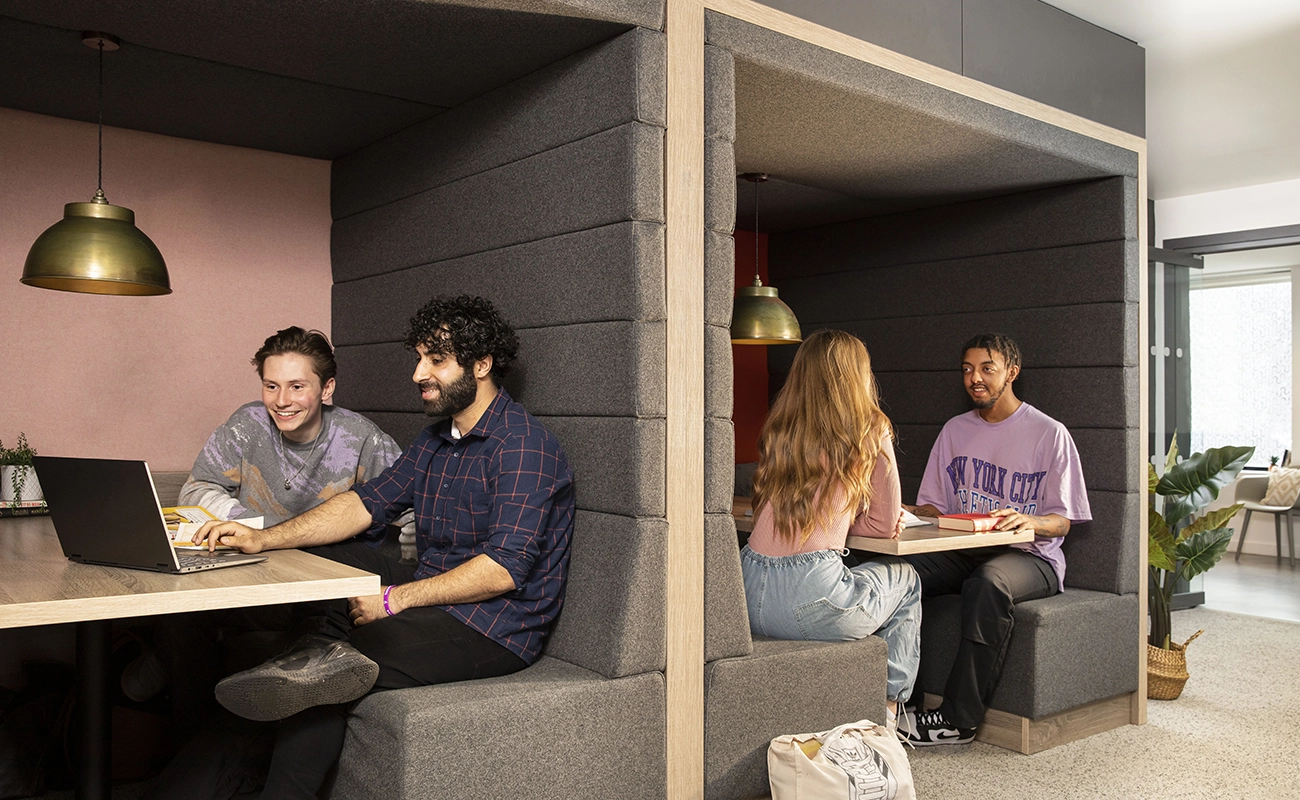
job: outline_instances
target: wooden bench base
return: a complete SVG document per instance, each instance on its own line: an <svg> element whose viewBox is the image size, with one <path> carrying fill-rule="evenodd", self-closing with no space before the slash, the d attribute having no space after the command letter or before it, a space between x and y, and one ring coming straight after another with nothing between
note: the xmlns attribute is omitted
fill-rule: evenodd
<svg viewBox="0 0 1300 800"><path fill-rule="evenodd" d="M1124 694L1069 709L1037 720L1033 720L994 709L987 709L983 723L977 731L977 740L1028 755L1044 751L1063 744L1126 725L1130 723L1133 698L1133 694ZM925 698L927 708L937 707L942 698L928 693Z"/></svg>

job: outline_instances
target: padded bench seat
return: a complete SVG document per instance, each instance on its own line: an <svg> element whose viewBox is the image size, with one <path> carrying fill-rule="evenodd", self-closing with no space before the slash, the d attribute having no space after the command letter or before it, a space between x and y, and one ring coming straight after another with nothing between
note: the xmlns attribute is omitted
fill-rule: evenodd
<svg viewBox="0 0 1300 800"><path fill-rule="evenodd" d="M990 708L1034 720L1102 699L1137 691L1138 672L1133 668L1139 637L1138 596L1068 588L1064 593L1015 605L1015 626L999 683L990 702ZM941 696L960 640L960 595L946 595L923 602L922 657L917 686L928 693Z"/></svg>
<svg viewBox="0 0 1300 800"><path fill-rule="evenodd" d="M886 643L876 636L845 642L810 642L777 640L754 635L752 655L711 661L705 669L705 800L751 798L769 793L766 755L770 740L780 735L818 731L861 719L884 720L886 688Z"/></svg>
<svg viewBox="0 0 1300 800"><path fill-rule="evenodd" d="M666 719L664 675L658 671L611 679L556 658L545 656L518 673L503 677L375 693L361 700L349 719L347 736L331 798L341 800L386 797L554 798L564 800L579 797L663 798Z"/></svg>

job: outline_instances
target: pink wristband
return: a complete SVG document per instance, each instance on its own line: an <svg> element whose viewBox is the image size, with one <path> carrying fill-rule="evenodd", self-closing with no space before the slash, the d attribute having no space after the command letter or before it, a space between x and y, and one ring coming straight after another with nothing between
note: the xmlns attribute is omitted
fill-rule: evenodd
<svg viewBox="0 0 1300 800"><path fill-rule="evenodd" d="M391 609L389 602L390 594L395 585L388 585L383 593L383 606L387 616L394 616L394 613Z"/></svg>

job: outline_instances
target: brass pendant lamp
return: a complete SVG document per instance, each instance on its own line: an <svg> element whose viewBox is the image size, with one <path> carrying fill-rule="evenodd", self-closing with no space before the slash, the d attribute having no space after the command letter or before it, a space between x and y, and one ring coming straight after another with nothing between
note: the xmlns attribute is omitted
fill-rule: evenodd
<svg viewBox="0 0 1300 800"><path fill-rule="evenodd" d="M744 173L741 178L754 183L754 216L755 279L752 285L738 288L735 296L730 333L732 344L793 344L801 342L801 333L797 319L793 312L778 296L777 290L773 287L763 285L759 275L758 230L758 183L766 181L769 177L764 173Z"/></svg>
<svg viewBox="0 0 1300 800"><path fill-rule="evenodd" d="M172 292L164 259L154 243L134 225L134 212L130 209L109 204L102 187L103 77L103 52L119 49L120 41L110 33L85 32L82 43L99 50L99 185L91 202L65 204L65 217L40 235L29 251L21 280L25 285L62 291L112 295L164 295Z"/></svg>

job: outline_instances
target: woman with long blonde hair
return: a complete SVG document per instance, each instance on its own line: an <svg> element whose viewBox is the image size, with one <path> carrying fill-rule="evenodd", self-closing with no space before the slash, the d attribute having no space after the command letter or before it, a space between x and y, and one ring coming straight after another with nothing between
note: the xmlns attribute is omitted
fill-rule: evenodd
<svg viewBox="0 0 1300 800"><path fill-rule="evenodd" d="M754 476L755 527L741 555L751 628L756 634L785 639L845 641L878 633L888 644L888 699L892 718L911 694L919 662L920 584L915 570L900 558L880 556L850 568L842 560L848 535L894 539L901 530L901 493L893 445L893 427L881 408L868 352L860 340L844 331L818 330L803 342L759 435L759 464Z"/></svg>

